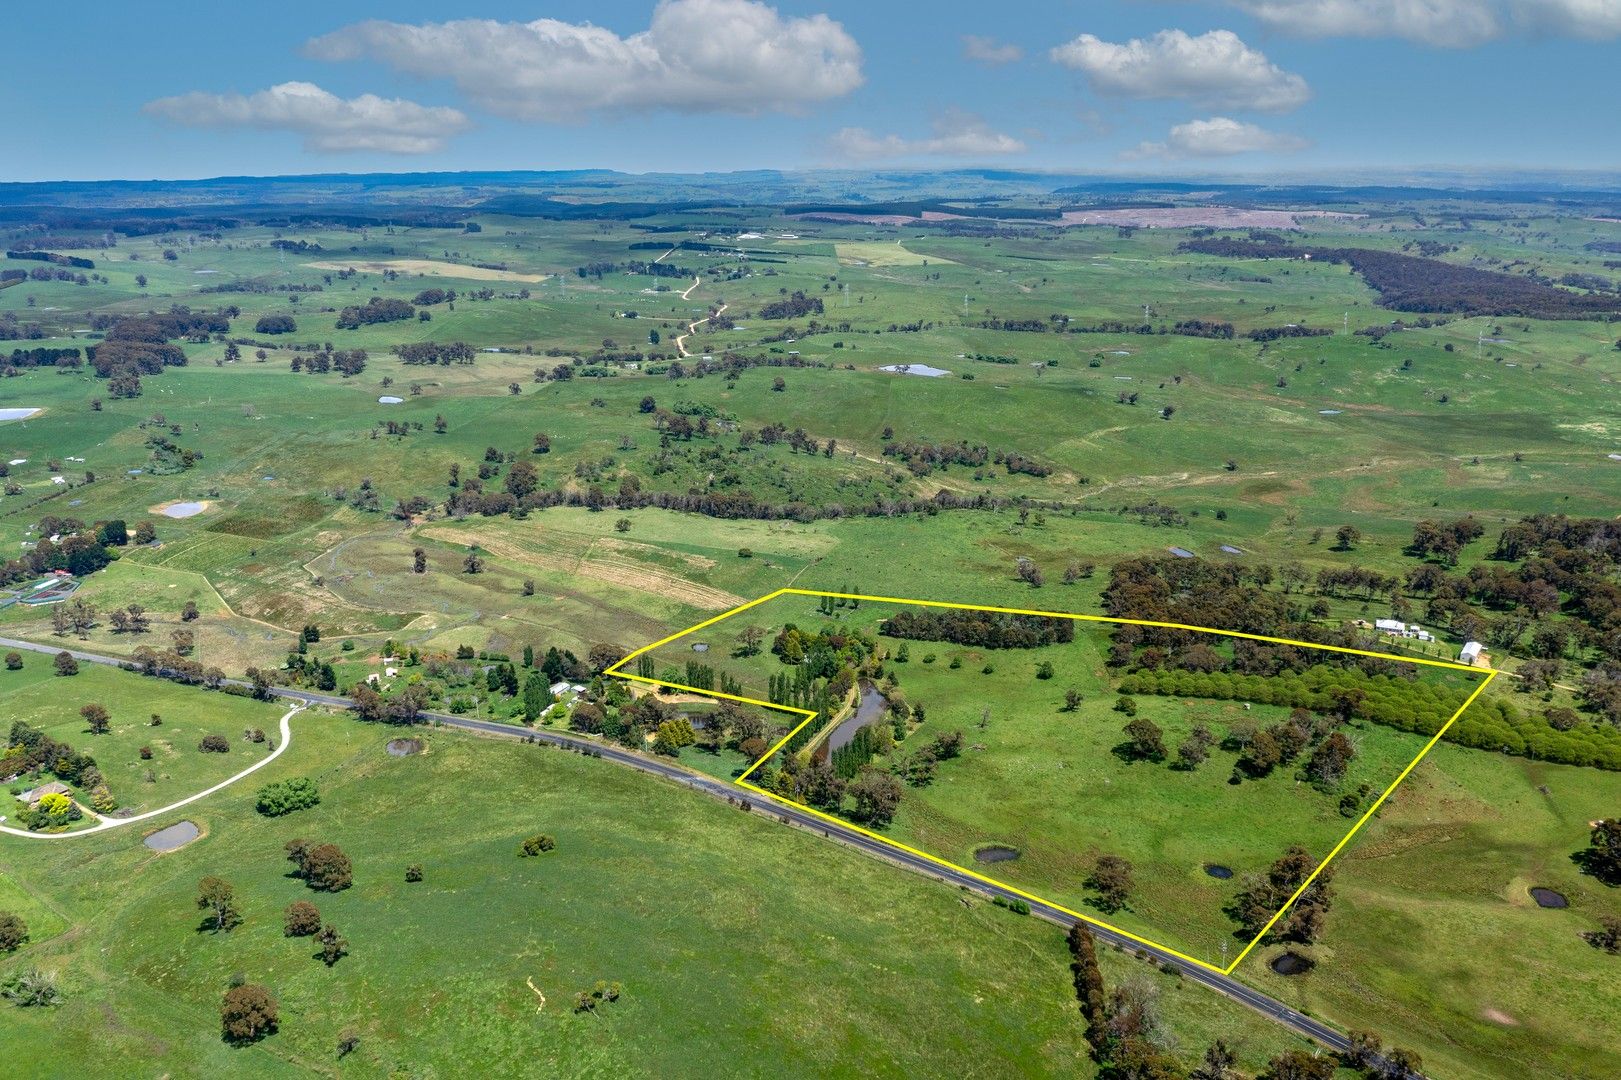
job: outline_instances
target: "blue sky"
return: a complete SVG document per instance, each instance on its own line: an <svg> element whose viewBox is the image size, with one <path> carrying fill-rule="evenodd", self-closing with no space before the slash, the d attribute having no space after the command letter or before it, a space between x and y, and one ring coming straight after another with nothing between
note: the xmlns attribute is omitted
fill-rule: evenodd
<svg viewBox="0 0 1621 1080"><path fill-rule="evenodd" d="M982 164L1085 172L1274 174L1438 166L1532 169L1621 169L1621 112L1615 105L1621 58L1621 0L1134 0L1083 2L933 0L926 4L839 0L597 0L350 3L289 0L251 6L175 0L156 6L95 1L78 5L20 4L5 17L12 56L28 58L27 89L12 99L0 180L138 178L383 170L615 168L632 172Z"/></svg>

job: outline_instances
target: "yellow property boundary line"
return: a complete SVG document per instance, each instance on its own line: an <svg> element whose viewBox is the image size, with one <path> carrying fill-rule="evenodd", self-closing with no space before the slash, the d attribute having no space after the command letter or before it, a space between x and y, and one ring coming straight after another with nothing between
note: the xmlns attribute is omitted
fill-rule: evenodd
<svg viewBox="0 0 1621 1080"><path fill-rule="evenodd" d="M603 673L630 681L744 703L804 717L734 782L742 788L1005 891L1040 904L1221 975L1230 975L1366 824L1501 671L1462 664L1186 624L1051 611L791 588L779 589L633 651ZM765 763L818 714L814 711L628 673L620 670L628 662L665 645L779 597L787 595L1061 618L1081 622L1129 625L1178 630L1362 656L1485 675L1467 699L1388 786L1270 920L1225 969L1082 912L1078 912L995 879L749 783L748 776Z"/></svg>

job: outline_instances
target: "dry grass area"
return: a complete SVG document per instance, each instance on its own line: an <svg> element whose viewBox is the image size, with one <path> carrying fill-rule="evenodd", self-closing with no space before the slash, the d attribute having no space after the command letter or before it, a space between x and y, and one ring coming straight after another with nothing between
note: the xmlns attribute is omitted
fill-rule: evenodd
<svg viewBox="0 0 1621 1080"><path fill-rule="evenodd" d="M480 532L456 528L432 527L421 530L421 535L447 543L477 547L513 564L534 566L543 569L590 578L639 591L656 594L702 610L722 611L743 604L744 598L723 590L689 581L666 571L650 567L627 558L593 556L588 549L577 557L559 555L536 550Z"/></svg>
<svg viewBox="0 0 1621 1080"><path fill-rule="evenodd" d="M546 279L546 275L522 273L440 261L415 259L357 261L350 263L331 261L314 262L303 264L313 269L336 271L351 269L373 273L393 272L439 277L450 277L474 280L537 283Z"/></svg>

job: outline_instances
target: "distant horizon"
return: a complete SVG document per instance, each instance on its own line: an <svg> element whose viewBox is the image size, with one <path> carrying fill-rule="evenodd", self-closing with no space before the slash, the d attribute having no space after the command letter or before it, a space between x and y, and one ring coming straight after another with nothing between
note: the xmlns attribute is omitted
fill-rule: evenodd
<svg viewBox="0 0 1621 1080"><path fill-rule="evenodd" d="M928 178L994 173L1016 178L1154 185L1242 185L1272 188L1330 186L1451 187L1469 182L1497 188L1546 185L1547 190L1560 190L1570 185L1559 181L1607 181L1621 193L1621 167L1550 167L1530 169L1520 166L1439 164L1341 169L1170 171L1075 169L1053 166L1015 166L1005 163L963 163L948 165L907 165L888 167L810 166L801 168L745 167L721 170L629 169L605 166L555 169L488 167L428 168L367 168L282 172L254 172L185 176L95 176L0 181L0 189L65 186L194 184L323 180L364 180L380 178L473 177L558 178L596 176L620 177L632 180L720 180L766 174L792 178L892 176Z"/></svg>

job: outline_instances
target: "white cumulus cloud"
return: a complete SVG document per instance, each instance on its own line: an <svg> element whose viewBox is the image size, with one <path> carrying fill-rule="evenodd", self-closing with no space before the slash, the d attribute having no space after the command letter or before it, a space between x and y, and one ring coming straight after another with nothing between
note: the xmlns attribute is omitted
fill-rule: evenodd
<svg viewBox="0 0 1621 1080"><path fill-rule="evenodd" d="M1086 33L1050 50L1053 61L1084 74L1093 88L1103 95L1142 99L1187 99L1212 107L1278 112L1294 109L1310 98L1310 88L1300 75L1286 72L1229 30L1215 30L1194 37L1179 29L1169 29L1149 37L1116 44Z"/></svg>
<svg viewBox="0 0 1621 1080"><path fill-rule="evenodd" d="M974 35L963 35L964 56L971 60L993 66L1005 65L1021 60L1024 55L1023 49L1017 45L999 42L992 38Z"/></svg>
<svg viewBox="0 0 1621 1080"><path fill-rule="evenodd" d="M1402 38L1437 47L1469 48L1512 35L1561 36L1600 40L1621 36L1621 0L1228 0L1232 4L1279 32L1308 37Z"/></svg>
<svg viewBox="0 0 1621 1080"><path fill-rule="evenodd" d="M471 102L492 112L522 120L570 121L589 111L635 111L655 109L746 114L801 110L806 104L844 96L863 83L861 48L839 23L822 14L786 19L770 6L751 0L660 0L647 29L624 37L601 27L542 18L526 23L471 19L419 25L373 20L348 26L308 42L304 51L314 58L339 61L370 58L418 78L449 78Z"/></svg>
<svg viewBox="0 0 1621 1080"><path fill-rule="evenodd" d="M1020 153L1026 150L1026 144L1017 138L996 131L983 119L970 113L954 110L946 113L934 122L931 136L911 140L896 134L878 135L865 128L851 127L841 129L830 139L833 150L840 158L862 160L886 160L921 157L946 157L972 159Z"/></svg>
<svg viewBox="0 0 1621 1080"><path fill-rule="evenodd" d="M369 93L346 100L308 82L286 82L249 95L196 92L154 100L143 106L148 113L181 125L221 129L243 128L288 131L304 135L306 149L318 152L369 151L408 154L428 153L443 148L447 139L470 126L466 116L454 108L423 105L403 99L385 99Z"/></svg>
<svg viewBox="0 0 1621 1080"><path fill-rule="evenodd" d="M1511 16L1521 28L1534 32L1599 40L1611 39L1621 35L1621 0L1512 0L1510 7Z"/></svg>
<svg viewBox="0 0 1621 1080"><path fill-rule="evenodd" d="M1128 160L1189 158L1194 157L1219 157L1258 152L1295 152L1310 146L1309 140L1296 135L1271 131L1254 124L1223 117L1213 117L1180 124L1171 128L1166 140L1162 142L1145 142L1121 155Z"/></svg>
<svg viewBox="0 0 1621 1080"><path fill-rule="evenodd" d="M1401 37L1441 46L1469 47L1497 37L1503 30L1493 5L1477 0L1235 0L1236 5L1274 30L1305 37Z"/></svg>

